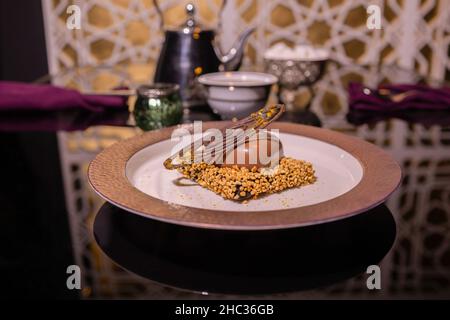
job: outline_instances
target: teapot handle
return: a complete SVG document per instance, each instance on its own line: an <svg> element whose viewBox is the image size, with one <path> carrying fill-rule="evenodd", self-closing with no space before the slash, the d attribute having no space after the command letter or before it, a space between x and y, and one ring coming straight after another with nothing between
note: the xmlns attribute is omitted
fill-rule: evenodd
<svg viewBox="0 0 450 320"><path fill-rule="evenodd" d="M153 3L158 14L160 18L160 27L162 31L164 27L164 19L162 11L157 0L153 0Z"/></svg>

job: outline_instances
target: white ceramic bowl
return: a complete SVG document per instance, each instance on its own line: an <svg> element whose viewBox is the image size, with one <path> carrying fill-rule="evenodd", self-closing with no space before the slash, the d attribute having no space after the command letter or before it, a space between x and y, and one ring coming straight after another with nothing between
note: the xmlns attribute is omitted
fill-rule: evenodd
<svg viewBox="0 0 450 320"><path fill-rule="evenodd" d="M220 115L223 119L242 118L259 109L265 106L272 85L278 82L278 78L270 74L254 72L237 72L223 72L211 73L203 75L198 78L199 83L205 86L207 93L207 99L208 103L214 112Z"/></svg>

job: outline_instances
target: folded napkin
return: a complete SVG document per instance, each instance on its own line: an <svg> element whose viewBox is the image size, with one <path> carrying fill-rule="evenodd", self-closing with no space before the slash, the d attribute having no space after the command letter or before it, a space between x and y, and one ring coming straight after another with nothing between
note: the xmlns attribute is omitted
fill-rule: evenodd
<svg viewBox="0 0 450 320"><path fill-rule="evenodd" d="M433 110L432 112L425 110L411 110L407 112L401 111L385 112L351 109L347 114L347 118L348 122L358 126L364 124L374 124L379 122L388 120L393 118L401 120L411 124L420 124L427 128L436 125L444 127L450 126L450 112L447 110Z"/></svg>
<svg viewBox="0 0 450 320"><path fill-rule="evenodd" d="M120 108L126 106L127 97L117 96L93 95L84 95L75 90L48 85L40 85L16 82L4 81L0 81L0 111L35 110L54 111L80 108L95 112L99 112L109 108Z"/></svg>
<svg viewBox="0 0 450 320"><path fill-rule="evenodd" d="M95 111L89 111L82 109L71 109L62 111L33 111L29 110L23 111L11 111L0 113L0 132L17 132L24 131L29 132L33 131L37 132L68 131L79 131L84 130L92 126L104 125L111 126L127 126L127 122L129 115L128 109L109 109L101 112Z"/></svg>
<svg viewBox="0 0 450 320"><path fill-rule="evenodd" d="M392 112L402 110L446 110L450 111L450 87L434 88L424 85L408 85L404 84L386 85L381 85L375 90L367 88L361 84L357 83L350 83L348 88L349 92L349 106L351 110L367 110L385 112Z"/></svg>

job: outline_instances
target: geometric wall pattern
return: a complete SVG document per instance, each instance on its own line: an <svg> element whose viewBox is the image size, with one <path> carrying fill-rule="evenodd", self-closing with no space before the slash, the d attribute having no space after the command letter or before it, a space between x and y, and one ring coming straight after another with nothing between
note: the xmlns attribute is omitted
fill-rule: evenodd
<svg viewBox="0 0 450 320"><path fill-rule="evenodd" d="M355 68L363 70L364 66L395 65L440 80L445 79L450 80L450 0L374 0L369 3L379 5L383 12L382 30L369 30L366 26L368 2L363 0L301 0L295 1L229 0L223 9L221 0L195 0L198 20L207 28L219 28L220 42L225 50L232 44L239 33L249 27L257 27L249 39L243 64L244 69L263 70L262 52L275 43L283 42L289 45L307 43L329 49L332 57L342 66L341 70ZM62 73L62 77L53 77L55 84L87 90L105 89L120 84L118 80L125 78L134 83L151 81L163 39L159 18L152 0L89 0L83 1L63 0L43 1L49 67L52 74ZM327 103L314 106L316 112L325 115L343 117L347 110L342 100L346 92L333 92L333 86L316 88L319 95L324 95ZM189 1L159 0L166 28L176 27L185 21L184 5ZM65 25L67 17L66 8L74 2L81 7L81 30L68 30ZM110 67L97 71L87 83L81 81L83 69L98 65ZM376 85L380 77L375 68L368 73L362 73L367 84ZM304 98L299 90L296 101Z"/></svg>
<svg viewBox="0 0 450 320"><path fill-rule="evenodd" d="M261 52L273 44L281 41L291 45L298 43L307 43L328 48L332 53L332 57L342 63L371 63L396 64L441 79L450 73L449 51L450 45L450 4L448 0L373 0L369 2L362 0L230 0L222 10L222 0L193 0L197 7L198 19L205 27L216 28L221 20L221 44L227 48L241 31L250 26L256 27L256 32L251 36L247 50L245 66L249 67L262 62ZM155 64L163 37L160 27L160 20L151 0L87 0L83 1L65 0L43 0L47 45L51 72L55 73L63 67L83 66L95 64L144 63ZM188 1L160 0L166 27L175 27L185 21L184 6ZM383 12L382 30L369 30L366 26L366 8L368 4L378 4ZM65 26L67 6L74 3L80 6L82 14L82 30L68 30Z"/></svg>

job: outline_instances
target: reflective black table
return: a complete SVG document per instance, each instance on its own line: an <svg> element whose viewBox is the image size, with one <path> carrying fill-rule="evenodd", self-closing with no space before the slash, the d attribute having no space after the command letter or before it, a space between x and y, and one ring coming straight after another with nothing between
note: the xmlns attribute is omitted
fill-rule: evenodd
<svg viewBox="0 0 450 320"><path fill-rule="evenodd" d="M382 205L358 216L340 221L315 226L282 230L245 232L227 231L183 227L156 221L128 213L110 204L104 204L96 216L94 226L94 236L101 249L114 261L124 269L161 284L203 294L217 293L240 294L262 294L292 292L322 287L345 280L366 271L368 266L377 265L390 249L395 239L396 229L394 218L386 206Z"/></svg>
<svg viewBox="0 0 450 320"><path fill-rule="evenodd" d="M104 203L90 188L86 179L87 165L96 154L116 141L138 134L139 130L130 124L128 111L94 114L78 110L60 113L0 113L0 162L2 169L2 182L0 186L0 270L3 276L1 297L65 298L130 298L173 299L224 298L351 299L450 298L450 115L446 113L424 112L406 112L388 115L347 113L346 108L346 84L353 80L372 85L377 81L400 82L425 82L424 77L374 66L341 66L330 64L322 80L316 84L307 110L301 107L301 89L298 109L287 113L282 120L330 128L370 141L390 153L402 167L404 178L400 187L384 205L350 219L312 227L270 232L214 232L171 225L139 217ZM183 122L217 120L216 116L207 107L185 112ZM81 267L81 290L69 290L66 285L67 269L71 264ZM368 265L379 265L381 273L381 290L368 290Z"/></svg>

